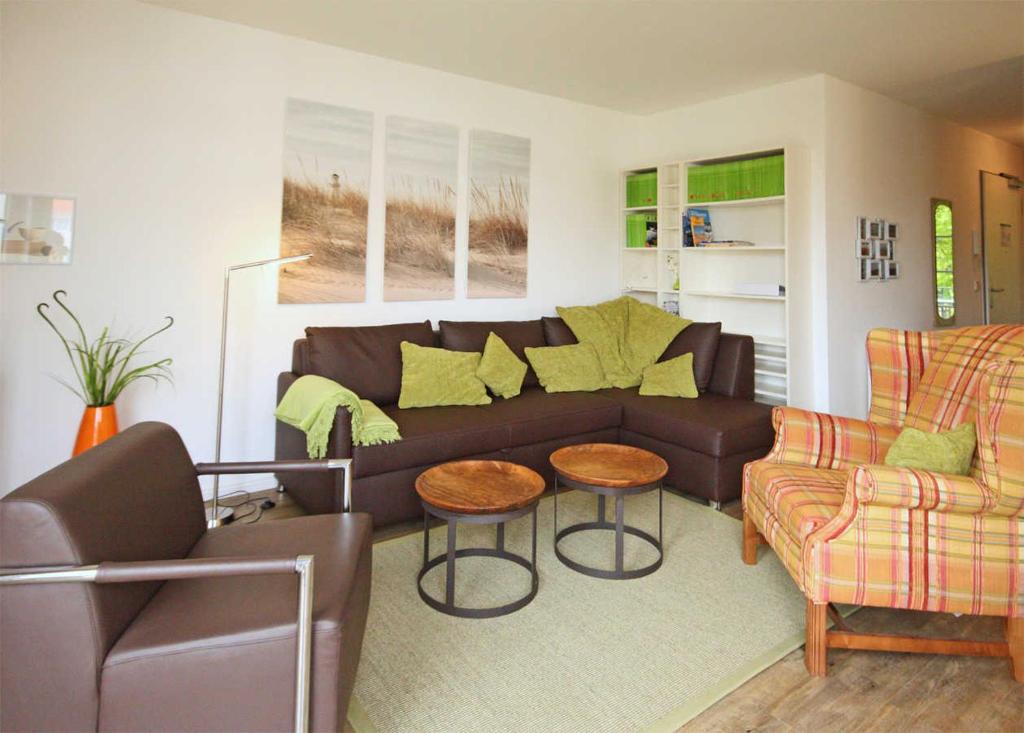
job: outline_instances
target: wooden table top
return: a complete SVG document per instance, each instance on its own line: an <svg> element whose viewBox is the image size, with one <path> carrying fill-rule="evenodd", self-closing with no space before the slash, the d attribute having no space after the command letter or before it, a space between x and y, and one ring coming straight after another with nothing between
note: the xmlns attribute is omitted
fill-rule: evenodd
<svg viewBox="0 0 1024 733"><path fill-rule="evenodd" d="M498 514L526 507L536 501L544 491L545 481L540 475L525 466L503 461L477 460L448 462L434 467L420 474L415 483L416 491L424 502L440 509L461 514Z"/></svg>
<svg viewBox="0 0 1024 733"><path fill-rule="evenodd" d="M590 485L611 488L629 488L657 482L666 475L668 468L666 461L654 453L635 447L616 444L594 443L566 447L556 450L550 457L550 462L557 472L571 480Z"/></svg>

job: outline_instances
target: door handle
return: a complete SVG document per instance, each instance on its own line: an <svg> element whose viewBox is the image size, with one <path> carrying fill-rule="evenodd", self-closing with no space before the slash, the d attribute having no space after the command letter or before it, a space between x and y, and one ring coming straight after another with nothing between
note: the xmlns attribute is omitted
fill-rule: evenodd
<svg viewBox="0 0 1024 733"><path fill-rule="evenodd" d="M1005 288L989 288L990 293L1000 293L1005 292Z"/></svg>

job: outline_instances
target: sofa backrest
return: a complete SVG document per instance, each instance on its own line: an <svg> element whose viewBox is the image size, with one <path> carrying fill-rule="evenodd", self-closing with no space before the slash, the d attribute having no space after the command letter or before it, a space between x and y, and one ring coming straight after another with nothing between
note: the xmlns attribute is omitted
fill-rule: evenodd
<svg viewBox="0 0 1024 733"><path fill-rule="evenodd" d="M489 334L493 332L504 341L515 354L529 366L523 382L524 387L538 386L539 382L525 355L525 348L548 346L541 321L537 319L526 321L447 321L443 320L439 322L440 347L455 351L482 352Z"/></svg>
<svg viewBox="0 0 1024 733"><path fill-rule="evenodd" d="M365 398L384 406L396 403L401 389L401 341L406 340L425 346L439 345L443 348L459 351L482 351L488 334L494 330L524 362L527 346L557 346L577 343L576 337L560 317L544 317L533 321L440 321L438 333L431 332L429 322L380 326L332 328L306 328L307 338L296 340L293 346L292 371L296 374L317 374L337 381ZM699 390L752 400L754 387L754 353L752 337L721 333L721 323L694 322L676 336L659 360L664 361L686 353L694 353L694 376ZM537 386L536 374L530 368L523 386Z"/></svg>
<svg viewBox="0 0 1024 733"><path fill-rule="evenodd" d="M150 422L137 425L32 480L0 501L0 562L4 569L88 565L104 562L184 558L205 531L205 514L196 472L179 435L168 425ZM157 590L160 583L130 583L126 584L59 583L0 587L0 730L95 730L97 722L99 674L109 649Z"/></svg>
<svg viewBox="0 0 1024 733"><path fill-rule="evenodd" d="M304 373L314 374L331 379L351 390L362 398L383 406L397 403L401 388L402 360L400 344L404 341L427 347L435 346L435 336L429 320L417 323L412 323L356 327L310 327L306 329L306 353Z"/></svg>
<svg viewBox="0 0 1024 733"><path fill-rule="evenodd" d="M754 387L754 367L753 342L752 337L721 333L721 323L693 322L677 335L659 358L660 363L687 353L694 353L693 367L696 386L701 392L708 391L733 397L752 398ZM561 317L542 317L542 325L548 345L557 346L578 343L575 337Z"/></svg>
<svg viewBox="0 0 1024 733"><path fill-rule="evenodd" d="M687 353L693 353L693 369L696 386L701 392L709 390L716 366L721 337L721 322L693 322L681 331L666 348L659 360L663 362Z"/></svg>

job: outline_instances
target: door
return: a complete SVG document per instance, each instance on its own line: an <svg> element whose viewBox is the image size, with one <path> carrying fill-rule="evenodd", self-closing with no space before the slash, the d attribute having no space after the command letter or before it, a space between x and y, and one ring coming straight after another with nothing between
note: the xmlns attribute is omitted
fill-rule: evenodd
<svg viewBox="0 0 1024 733"><path fill-rule="evenodd" d="M992 173L982 172L982 201L985 278L987 290L986 297L986 323L1015 323L1024 322L1024 253L1021 234L1022 216L1022 192L1019 181L1012 181Z"/></svg>

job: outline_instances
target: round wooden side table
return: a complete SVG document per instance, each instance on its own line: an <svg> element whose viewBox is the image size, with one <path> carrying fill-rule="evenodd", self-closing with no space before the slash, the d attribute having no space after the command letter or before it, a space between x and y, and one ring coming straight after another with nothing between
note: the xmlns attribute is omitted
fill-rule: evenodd
<svg viewBox="0 0 1024 733"><path fill-rule="evenodd" d="M564 447L552 453L549 460L556 472L554 496L554 552L562 563L576 571L589 576L607 579L632 579L645 576L660 568L663 558L663 511L662 480L669 468L664 459L649 451L626 445L596 443ZM559 542L570 534L590 530L612 530L615 534L615 569L610 570L589 566L567 557L559 547ZM579 523L558 530L558 490L559 484L597 495L597 521ZM624 523L624 498L642 493L658 490L658 539L646 532ZM628 569L624 568L624 538L626 534L638 537L654 547L658 553L657 560L641 568ZM615 499L615 522L606 520L606 500L609 496Z"/></svg>
<svg viewBox="0 0 1024 733"><path fill-rule="evenodd" d="M536 595L539 583L536 561L537 521L536 509L545 485L544 478L530 469L510 462L479 460L449 462L436 466L418 475L415 486L424 508L424 542L423 565L417 577L418 594L431 608L450 615L465 618L491 618L511 613L527 605ZM530 591L521 598L501 606L486 608L470 608L457 605L455 599L456 559L474 556L494 557L508 560L529 570L532 578ZM532 555L530 561L505 549L505 523L532 513ZM497 525L495 548L456 548L456 530L458 522ZM431 515L447 521L447 551L431 559L429 544L429 519ZM423 589L422 581L427 572L442 563L446 564L445 596L443 602L434 598Z"/></svg>

